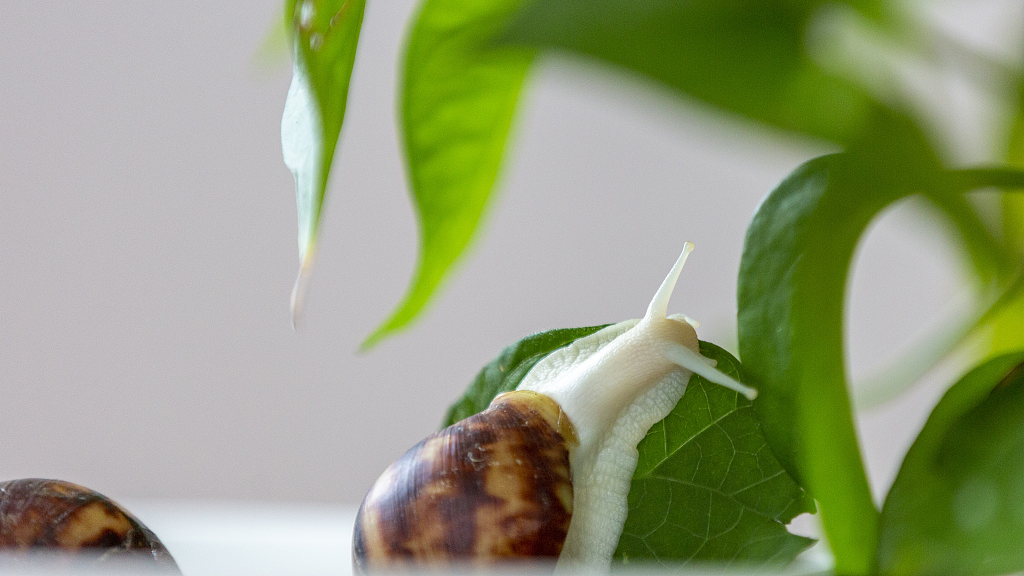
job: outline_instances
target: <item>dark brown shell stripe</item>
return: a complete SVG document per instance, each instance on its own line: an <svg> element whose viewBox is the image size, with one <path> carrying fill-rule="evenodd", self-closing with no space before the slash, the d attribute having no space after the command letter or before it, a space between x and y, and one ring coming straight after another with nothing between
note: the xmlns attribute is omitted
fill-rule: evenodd
<svg viewBox="0 0 1024 576"><path fill-rule="evenodd" d="M0 482L0 551L8 554L15 552L25 553L49 549L71 552L93 552L101 559L114 556L135 558L143 556L151 558L166 568L177 568L174 560L156 536L136 519L113 502L100 494L86 488L65 481L37 479L23 479Z"/></svg>
<svg viewBox="0 0 1024 576"><path fill-rule="evenodd" d="M514 392L498 397L487 410L434 434L415 446L387 469L370 490L357 515L352 559L357 573L380 567L401 567L415 564L490 563L517 558L557 558L564 542L572 512L572 490L568 451L575 438L568 420L550 398L531 392Z"/></svg>

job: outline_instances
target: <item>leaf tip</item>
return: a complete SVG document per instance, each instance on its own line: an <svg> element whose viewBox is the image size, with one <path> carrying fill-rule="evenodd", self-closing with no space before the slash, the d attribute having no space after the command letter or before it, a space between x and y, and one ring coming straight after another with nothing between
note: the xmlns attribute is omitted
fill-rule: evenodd
<svg viewBox="0 0 1024 576"><path fill-rule="evenodd" d="M405 328L409 321L409 319L404 320L400 318L397 312L380 324L369 336L367 336L359 346L359 352L364 353L368 352L379 344L379 343L393 334Z"/></svg>
<svg viewBox="0 0 1024 576"><path fill-rule="evenodd" d="M364 353L368 352L372 349L385 337L386 333L385 327L383 325L377 329L360 343L358 350L360 353Z"/></svg>
<svg viewBox="0 0 1024 576"><path fill-rule="evenodd" d="M296 331L298 322L301 317L311 277L313 266L313 262L312 251L307 251L303 259L291 293L290 301L291 321L292 329Z"/></svg>

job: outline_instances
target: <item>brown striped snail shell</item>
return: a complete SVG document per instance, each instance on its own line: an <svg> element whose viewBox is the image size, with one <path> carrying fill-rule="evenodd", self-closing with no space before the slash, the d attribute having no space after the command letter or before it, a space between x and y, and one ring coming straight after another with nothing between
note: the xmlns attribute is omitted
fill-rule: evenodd
<svg viewBox="0 0 1024 576"><path fill-rule="evenodd" d="M393 463L376 482L361 505L354 535L354 564L359 573L375 566L401 566L407 563L448 564L487 558L495 560L528 557L555 560L559 556L569 525L573 502L568 456L576 441L572 426L554 401L538 393L515 391L497 397L488 409L426 438Z"/></svg>
<svg viewBox="0 0 1024 576"><path fill-rule="evenodd" d="M33 553L49 553L72 554L82 558L102 562L112 559L151 560L158 569L177 572L177 565L170 554L154 533L123 508L103 495L82 486L59 480L33 479L21 479L0 482L0 552L6 556L28 556Z"/></svg>
<svg viewBox="0 0 1024 576"><path fill-rule="evenodd" d="M530 370L515 391L498 396L485 411L457 423L425 439L392 464L371 487L356 517L352 559L356 572L448 563L488 564L511 559L556 559L560 568L607 568L624 526L630 482L638 460L637 445L653 425L666 417L681 397L693 372L752 398L756 392L714 368L713 362L700 355L694 326L682 315L667 316L667 304L692 244L688 244L653 299L644 318L614 324L547 355Z"/></svg>

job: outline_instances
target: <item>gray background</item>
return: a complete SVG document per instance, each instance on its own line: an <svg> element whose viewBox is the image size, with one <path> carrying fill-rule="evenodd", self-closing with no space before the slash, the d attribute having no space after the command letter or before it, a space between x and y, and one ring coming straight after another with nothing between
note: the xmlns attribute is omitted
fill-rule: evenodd
<svg viewBox="0 0 1024 576"><path fill-rule="evenodd" d="M0 479L30 476L61 477L119 496L356 502L387 463L431 430L477 370L504 346L533 331L637 318L687 239L697 243L671 307L702 321L701 336L734 349L735 279L745 226L761 197L799 163L829 148L751 129L592 64L547 59L532 76L501 185L482 236L430 310L413 328L364 355L355 348L400 299L414 265L417 234L396 137L394 90L399 49L414 3L407 0L369 1L313 284L299 331L291 330L287 302L297 263L292 179L281 160L278 128L291 68L254 57L279 10L279 2L52 2L2 2L0 22ZM962 304L970 286L937 223L919 208L903 204L880 222L861 250L850 302L850 350L855 377L883 366ZM939 389L933 383L861 418L875 489L881 492ZM1017 2L939 3L947 25L957 27L975 44L1013 50L1020 20ZM982 100L953 82L945 102L959 126L992 123ZM954 152L967 159L989 154L979 139L962 136Z"/></svg>

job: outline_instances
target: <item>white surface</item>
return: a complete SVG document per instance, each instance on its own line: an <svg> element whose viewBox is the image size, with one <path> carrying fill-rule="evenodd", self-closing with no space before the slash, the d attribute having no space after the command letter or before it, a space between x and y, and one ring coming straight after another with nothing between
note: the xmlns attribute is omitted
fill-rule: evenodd
<svg viewBox="0 0 1024 576"><path fill-rule="evenodd" d="M175 559L185 576L320 576L324 575L341 576L351 573L351 552L352 530L356 508L351 506L274 503L207 501L132 500L122 503L156 533Z"/></svg>

